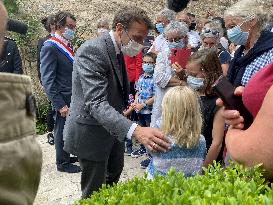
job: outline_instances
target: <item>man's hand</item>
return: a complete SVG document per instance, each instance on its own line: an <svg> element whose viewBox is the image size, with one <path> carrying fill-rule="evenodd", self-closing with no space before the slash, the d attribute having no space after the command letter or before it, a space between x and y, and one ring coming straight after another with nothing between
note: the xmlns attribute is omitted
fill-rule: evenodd
<svg viewBox="0 0 273 205"><path fill-rule="evenodd" d="M62 117L67 117L68 113L69 113L69 109L67 105L66 105L58 111L60 112L60 113Z"/></svg>
<svg viewBox="0 0 273 205"><path fill-rule="evenodd" d="M151 151L156 152L160 151L161 152L165 152L169 150L171 146L170 142L169 141L159 129L147 127L142 127L138 126L135 130L133 134L134 137L142 144Z"/></svg>
<svg viewBox="0 0 273 205"><path fill-rule="evenodd" d="M240 114L239 111L235 110L232 110L222 109L221 113L224 119L225 119L225 123L231 126L231 128L242 129L244 128L244 123L243 125L244 119ZM242 95L244 88L245 87L240 86L235 89L234 95L238 96L242 96ZM217 105L221 107L225 106L224 105L223 101L219 98L218 98L216 102Z"/></svg>

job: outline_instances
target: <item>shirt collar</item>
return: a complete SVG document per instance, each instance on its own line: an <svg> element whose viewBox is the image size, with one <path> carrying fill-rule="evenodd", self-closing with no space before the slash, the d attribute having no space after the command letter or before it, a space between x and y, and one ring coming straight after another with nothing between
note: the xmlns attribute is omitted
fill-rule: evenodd
<svg viewBox="0 0 273 205"><path fill-rule="evenodd" d="M114 37L114 33L112 29L109 33L112 41L114 45L116 54L120 54L120 50Z"/></svg>
<svg viewBox="0 0 273 205"><path fill-rule="evenodd" d="M144 75L143 73L144 78L152 78L153 76L153 74L144 73Z"/></svg>
<svg viewBox="0 0 273 205"><path fill-rule="evenodd" d="M65 45L69 45L70 42L61 36L56 33L55 33L54 37L58 39L64 43Z"/></svg>

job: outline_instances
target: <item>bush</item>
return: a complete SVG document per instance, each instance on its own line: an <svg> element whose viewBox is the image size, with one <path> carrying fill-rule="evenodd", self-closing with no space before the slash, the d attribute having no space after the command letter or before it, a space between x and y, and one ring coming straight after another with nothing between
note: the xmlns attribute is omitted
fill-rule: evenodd
<svg viewBox="0 0 273 205"><path fill-rule="evenodd" d="M144 178L136 178L125 183L120 183L111 187L104 186L99 192L94 193L92 197L75 203L77 205L129 205L168 205L191 204L201 205L214 204L245 204L249 205L260 204L273 204L273 191L265 182L261 174L261 170L258 166L252 169L244 169L242 166L233 164L224 171L219 164L215 164L209 167L202 176L198 175L190 178L186 178L180 173L176 173L172 170L168 173L166 177L158 176L152 181Z"/></svg>
<svg viewBox="0 0 273 205"><path fill-rule="evenodd" d="M36 133L39 135L45 134L47 131L47 121L48 104L40 104L42 105L38 105L37 112L36 117L37 115L36 126Z"/></svg>

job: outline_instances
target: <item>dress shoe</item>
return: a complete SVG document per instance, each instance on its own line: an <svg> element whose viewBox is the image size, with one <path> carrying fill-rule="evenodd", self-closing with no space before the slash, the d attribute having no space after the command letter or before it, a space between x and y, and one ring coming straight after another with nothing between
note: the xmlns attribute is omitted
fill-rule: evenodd
<svg viewBox="0 0 273 205"><path fill-rule="evenodd" d="M47 141L50 145L54 145L54 137L52 133L48 133L47 137Z"/></svg>
<svg viewBox="0 0 273 205"><path fill-rule="evenodd" d="M81 172L81 170L79 166L71 164L65 164L63 165L57 165L57 171L71 173L77 173Z"/></svg>
<svg viewBox="0 0 273 205"><path fill-rule="evenodd" d="M79 161L77 157L70 157L70 163L75 163Z"/></svg>

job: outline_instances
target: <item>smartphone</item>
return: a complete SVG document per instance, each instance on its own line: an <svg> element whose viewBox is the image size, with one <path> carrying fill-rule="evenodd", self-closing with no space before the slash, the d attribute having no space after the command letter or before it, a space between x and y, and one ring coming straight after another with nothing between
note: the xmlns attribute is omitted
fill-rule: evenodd
<svg viewBox="0 0 273 205"><path fill-rule="evenodd" d="M171 59L171 64L174 64L176 62L183 68L185 68L189 58L191 54L191 50L186 48L181 48L183 49L172 49L171 52L170 61Z"/></svg>
<svg viewBox="0 0 273 205"><path fill-rule="evenodd" d="M253 121L253 117L252 115L247 109L244 105L242 100L242 96L236 96L234 95L235 87L230 83L226 77L223 76L219 78L213 86L213 90L223 101L226 108L232 110L237 110L239 111L241 116L243 116L244 120L244 129L246 129L251 125Z"/></svg>

